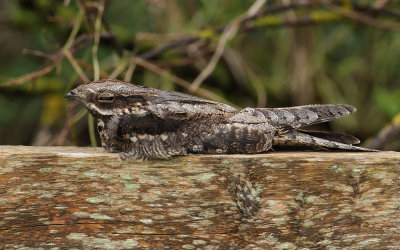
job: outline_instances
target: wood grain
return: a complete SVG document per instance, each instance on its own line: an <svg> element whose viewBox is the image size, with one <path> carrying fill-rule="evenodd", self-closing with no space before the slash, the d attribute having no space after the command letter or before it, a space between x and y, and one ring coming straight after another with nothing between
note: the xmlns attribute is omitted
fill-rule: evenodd
<svg viewBox="0 0 400 250"><path fill-rule="evenodd" d="M102 149L96 148L0 146L0 248L85 248L126 249L150 247L155 248L211 249L240 248L274 248L285 249L304 248L323 249L327 248L348 249L364 248L377 249L400 248L400 153L394 152L364 153L298 152L287 152L250 155L208 155L179 157L161 161L149 161L119 160L116 155L103 153Z"/></svg>

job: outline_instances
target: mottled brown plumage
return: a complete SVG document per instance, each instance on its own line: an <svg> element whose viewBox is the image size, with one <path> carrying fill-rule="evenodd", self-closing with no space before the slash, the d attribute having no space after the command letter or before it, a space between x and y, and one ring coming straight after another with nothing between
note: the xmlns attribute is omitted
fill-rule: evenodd
<svg viewBox="0 0 400 250"><path fill-rule="evenodd" d="M190 153L225 154L234 153L258 153L268 151L274 146L299 146L317 148L327 148L344 150L367 151L371 150L351 145L358 143L358 139L348 135L318 131L310 132L300 129L307 126L328 121L348 115L356 111L354 107L342 104L332 105L311 105L286 108L247 108L239 110L227 105L176 92L156 89L140 86L117 80L101 80L83 84L66 94L67 98L75 98L83 104L98 121L98 129L103 148L108 152L119 152L122 157L137 158L167 158L174 155L184 155Z"/></svg>

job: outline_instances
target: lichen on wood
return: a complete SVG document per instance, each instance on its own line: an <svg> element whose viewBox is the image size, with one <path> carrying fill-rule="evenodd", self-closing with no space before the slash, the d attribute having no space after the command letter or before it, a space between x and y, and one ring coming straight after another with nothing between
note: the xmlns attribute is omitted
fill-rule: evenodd
<svg viewBox="0 0 400 250"><path fill-rule="evenodd" d="M155 248L167 247L188 249L245 248L272 248L289 249L297 247L310 248L400 248L400 153L392 152L367 153L329 152L275 152L253 155L194 155L154 161L120 160L116 154L107 154L97 148L0 146L0 248L104 248L127 249L148 247Z"/></svg>

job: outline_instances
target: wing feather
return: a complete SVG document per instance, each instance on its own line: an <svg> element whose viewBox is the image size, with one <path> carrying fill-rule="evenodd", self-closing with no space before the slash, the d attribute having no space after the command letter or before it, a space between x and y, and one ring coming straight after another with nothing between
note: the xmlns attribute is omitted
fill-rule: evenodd
<svg viewBox="0 0 400 250"><path fill-rule="evenodd" d="M271 125L278 129L294 129L309 126L315 124L326 122L332 120L346 116L355 112L356 110L355 108L349 105L343 104L328 104L324 105L309 105L285 108L258 108L254 110L261 113L262 113Z"/></svg>

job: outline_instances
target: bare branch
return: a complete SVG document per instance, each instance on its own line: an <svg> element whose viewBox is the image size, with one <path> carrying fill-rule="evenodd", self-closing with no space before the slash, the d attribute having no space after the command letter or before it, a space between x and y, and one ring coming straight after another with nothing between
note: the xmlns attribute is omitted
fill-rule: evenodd
<svg viewBox="0 0 400 250"><path fill-rule="evenodd" d="M363 146L374 149L382 149L400 136L400 114L397 114L393 119L391 123L386 125L379 133L365 142Z"/></svg>
<svg viewBox="0 0 400 250"><path fill-rule="evenodd" d="M100 78L100 67L98 57L98 49L100 40L100 36L101 22L104 11L104 4L101 0L97 5L97 15L95 21L94 39L93 40L92 52L93 70L94 68L93 79L95 80L99 80Z"/></svg>
<svg viewBox="0 0 400 250"><path fill-rule="evenodd" d="M13 78L4 83L0 85L0 87L7 87L21 84L33 79L44 75L50 72L55 66L54 64L50 65L49 65L42 69L38 71L28 74L15 78Z"/></svg>
<svg viewBox="0 0 400 250"><path fill-rule="evenodd" d="M75 59L72 54L69 50L64 50L63 52L64 54L67 58L76 72L77 72L81 79L86 82L90 81L90 80L79 65Z"/></svg>
<svg viewBox="0 0 400 250"><path fill-rule="evenodd" d="M261 7L261 6L265 4L266 0L257 0L249 9L244 15L242 15L230 22L230 24L226 26L217 45L215 52L210 60L208 64L203 70L196 78L191 85L190 88L191 91L195 91L210 74L214 71L215 67L222 55L225 49L226 44L236 35L243 20L251 16L256 14L256 13Z"/></svg>
<svg viewBox="0 0 400 250"><path fill-rule="evenodd" d="M330 3L326 3L325 5L333 12L360 23L362 23L373 27L390 30L395 31L400 31L400 25L397 24L392 22L386 21L380 21L362 13L358 12L348 9L340 7L337 6Z"/></svg>

